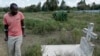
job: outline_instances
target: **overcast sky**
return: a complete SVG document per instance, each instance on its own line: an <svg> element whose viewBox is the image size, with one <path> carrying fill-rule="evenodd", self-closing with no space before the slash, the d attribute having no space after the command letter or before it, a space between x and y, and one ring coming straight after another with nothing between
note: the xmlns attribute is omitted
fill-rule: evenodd
<svg viewBox="0 0 100 56"><path fill-rule="evenodd" d="M38 4L40 1L42 4L47 0L0 0L0 7L2 7L9 6L11 2L12 3L17 3L19 7L23 7L28 6L32 4ZM66 1L66 5L71 6L72 7L77 5L77 3L81 0L64 0ZM87 5L88 4L92 4L94 1L96 4L100 4L100 0L86 0ZM58 0L61 2L63 0Z"/></svg>

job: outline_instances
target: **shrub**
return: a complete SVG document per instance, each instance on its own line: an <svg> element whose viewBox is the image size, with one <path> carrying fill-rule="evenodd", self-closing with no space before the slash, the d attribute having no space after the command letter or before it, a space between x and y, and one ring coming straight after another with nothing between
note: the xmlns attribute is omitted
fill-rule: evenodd
<svg viewBox="0 0 100 56"><path fill-rule="evenodd" d="M55 11L53 14L53 18L57 21L66 21L67 19L67 12L65 11Z"/></svg>

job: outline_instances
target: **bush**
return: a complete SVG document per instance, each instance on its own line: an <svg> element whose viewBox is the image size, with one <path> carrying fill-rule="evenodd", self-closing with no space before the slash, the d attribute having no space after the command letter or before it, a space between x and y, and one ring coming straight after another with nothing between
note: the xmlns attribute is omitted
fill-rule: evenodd
<svg viewBox="0 0 100 56"><path fill-rule="evenodd" d="M30 47L28 47L23 55L24 56L42 56L41 46L37 44L35 45L34 45Z"/></svg>
<svg viewBox="0 0 100 56"><path fill-rule="evenodd" d="M55 11L53 14L53 18L57 21L66 21L67 19L67 11Z"/></svg>

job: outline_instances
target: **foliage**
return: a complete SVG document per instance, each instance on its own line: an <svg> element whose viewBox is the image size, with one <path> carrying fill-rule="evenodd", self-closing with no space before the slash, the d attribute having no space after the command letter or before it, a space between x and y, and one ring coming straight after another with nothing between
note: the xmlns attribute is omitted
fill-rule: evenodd
<svg viewBox="0 0 100 56"><path fill-rule="evenodd" d="M53 14L53 18L57 21L64 21L68 20L67 17L67 12L65 11L55 11Z"/></svg>
<svg viewBox="0 0 100 56"><path fill-rule="evenodd" d="M92 3L92 5L91 7L89 3L88 6L85 1L86 0L82 1L81 1L77 3L77 9L80 10L99 10L100 8L100 4L95 4L95 2Z"/></svg>
<svg viewBox="0 0 100 56"><path fill-rule="evenodd" d="M42 9L44 11L49 11L50 3L50 1L48 0L43 4Z"/></svg>
<svg viewBox="0 0 100 56"><path fill-rule="evenodd" d="M36 12L37 10L36 9L36 5L30 5L32 6L25 7L25 11L32 12Z"/></svg>
<svg viewBox="0 0 100 56"><path fill-rule="evenodd" d="M58 25L56 21L50 20L43 21L41 20L30 19L26 19L25 21L26 27L27 29L32 30L32 32L39 34L42 34L54 31L58 29Z"/></svg>
<svg viewBox="0 0 100 56"><path fill-rule="evenodd" d="M40 1L37 5L33 4L29 6L27 6L24 8L20 8L18 9L24 12L33 12L46 11L50 11L63 10L99 10L100 8L100 4L96 4L94 1L91 6L91 4L89 4L87 5L85 1L81 1L77 3L77 7L75 7L67 6L65 1L63 0L62 1L60 6L58 6L59 4L59 0L45 0L47 1L43 3L43 6L41 6L41 2ZM9 7L0 7L0 12L8 12L9 11Z"/></svg>
<svg viewBox="0 0 100 56"><path fill-rule="evenodd" d="M34 5L28 6L24 8L20 8L20 10L28 12L37 12L41 11L41 2L39 2L38 5Z"/></svg>
<svg viewBox="0 0 100 56"><path fill-rule="evenodd" d="M0 12L8 12L9 11L9 7L0 7Z"/></svg>
<svg viewBox="0 0 100 56"><path fill-rule="evenodd" d="M8 12L9 11L9 7L7 7L3 8L4 13L5 12Z"/></svg>
<svg viewBox="0 0 100 56"><path fill-rule="evenodd" d="M66 10L67 8L66 4L64 0L62 0L60 7L60 10Z"/></svg>
<svg viewBox="0 0 100 56"><path fill-rule="evenodd" d="M36 8L37 8L37 11L41 11L41 2L39 2Z"/></svg>
<svg viewBox="0 0 100 56"><path fill-rule="evenodd" d="M80 0L82 1L78 2L77 6L78 10L87 10L88 4L87 6L85 0Z"/></svg>
<svg viewBox="0 0 100 56"><path fill-rule="evenodd" d="M0 12L3 12L3 8L0 8Z"/></svg>
<svg viewBox="0 0 100 56"><path fill-rule="evenodd" d="M58 0L46 0L46 1L43 5L42 10L45 11L53 11L58 9Z"/></svg>
<svg viewBox="0 0 100 56"><path fill-rule="evenodd" d="M59 1L57 0L50 0L50 10L53 11L58 9L58 5Z"/></svg>
<svg viewBox="0 0 100 56"><path fill-rule="evenodd" d="M94 2L90 8L92 10L100 10L100 4L96 4Z"/></svg>

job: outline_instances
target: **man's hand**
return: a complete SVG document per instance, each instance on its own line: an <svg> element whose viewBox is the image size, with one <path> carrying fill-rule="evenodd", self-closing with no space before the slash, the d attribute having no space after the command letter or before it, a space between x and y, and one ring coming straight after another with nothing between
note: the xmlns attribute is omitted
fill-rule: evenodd
<svg viewBox="0 0 100 56"><path fill-rule="evenodd" d="M8 41L8 25L4 25L5 36L4 41Z"/></svg>
<svg viewBox="0 0 100 56"><path fill-rule="evenodd" d="M23 33L23 37L26 37L25 33L24 35Z"/></svg>
<svg viewBox="0 0 100 56"><path fill-rule="evenodd" d="M24 20L21 20L21 24L22 30L23 37L25 37L25 30L24 32L25 27L24 24Z"/></svg>
<svg viewBox="0 0 100 56"><path fill-rule="evenodd" d="M8 41L8 38L6 37L5 36L4 41Z"/></svg>

